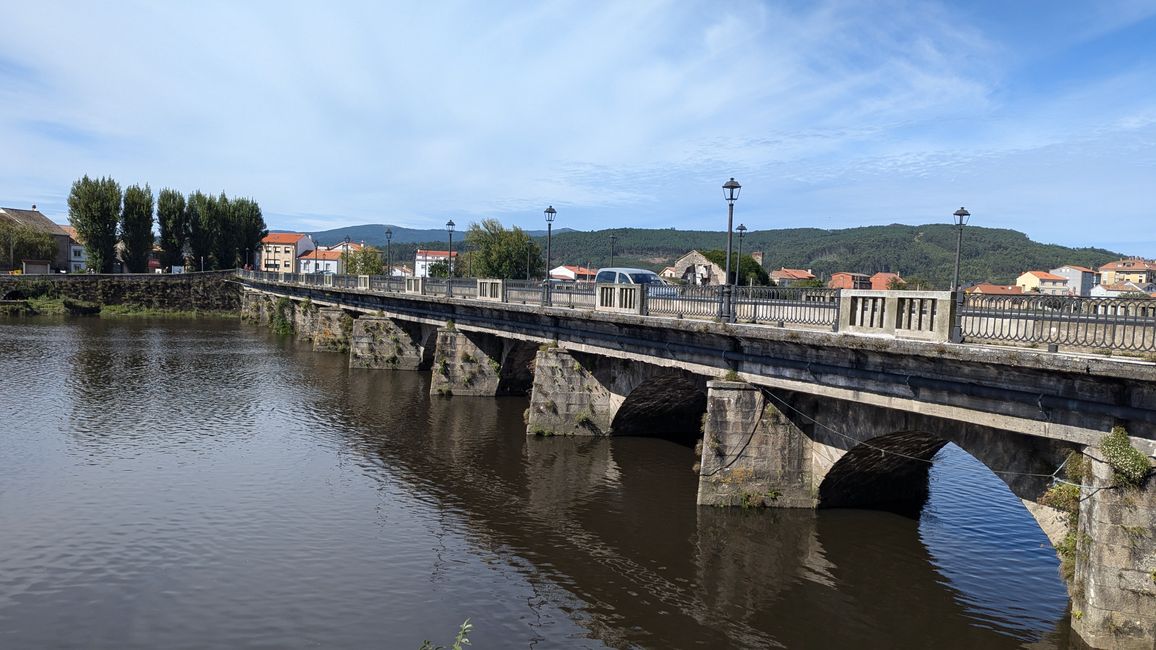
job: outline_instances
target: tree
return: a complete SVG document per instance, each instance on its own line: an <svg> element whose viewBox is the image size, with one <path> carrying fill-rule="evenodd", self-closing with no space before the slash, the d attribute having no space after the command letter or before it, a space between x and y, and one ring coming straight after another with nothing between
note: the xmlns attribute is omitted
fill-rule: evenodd
<svg viewBox="0 0 1156 650"><path fill-rule="evenodd" d="M75 228L80 239L84 241L90 267L101 273L110 273L113 269L117 236L117 224L121 206L121 192L119 184L111 178L91 179L86 175L73 183L68 200L70 225Z"/></svg>
<svg viewBox="0 0 1156 650"><path fill-rule="evenodd" d="M353 275L382 275L384 267L381 251L370 245L357 250L345 250L341 256L342 266L346 274Z"/></svg>
<svg viewBox="0 0 1156 650"><path fill-rule="evenodd" d="M445 278L449 277L449 272L450 270L448 260L443 259L433 263L428 266L428 277L437 278Z"/></svg>
<svg viewBox="0 0 1156 650"><path fill-rule="evenodd" d="M231 202L232 217L231 222L237 233L237 247L244 255L244 264L252 264L254 252L260 247L260 242L268 233L259 205L251 199L245 198L238 198Z"/></svg>
<svg viewBox="0 0 1156 650"><path fill-rule="evenodd" d="M901 278L897 276L892 276L888 281L886 286L887 290L902 290L907 289L907 283Z"/></svg>
<svg viewBox="0 0 1156 650"><path fill-rule="evenodd" d="M209 207L209 198L198 190L189 195L186 205L189 233L188 242L194 268L201 270L212 268L211 254L217 237L216 232L217 225Z"/></svg>
<svg viewBox="0 0 1156 650"><path fill-rule="evenodd" d="M52 236L46 232L0 218L0 243L9 269L19 269L19 261L25 259L52 259L56 253L56 244Z"/></svg>
<svg viewBox="0 0 1156 650"><path fill-rule="evenodd" d="M160 232L161 260L162 266L166 268L184 264L185 247L187 243L189 226L184 195L174 190L166 188L161 190L157 200L157 218Z"/></svg>
<svg viewBox="0 0 1156 650"><path fill-rule="evenodd" d="M122 256L127 272L147 272L148 259L154 243L153 224L153 214L154 202L151 190L147 184L142 188L136 184L125 189L124 194L120 228L122 241L124 248Z"/></svg>
<svg viewBox="0 0 1156 650"><path fill-rule="evenodd" d="M208 216L213 225L212 252L212 268L216 270L236 268L239 255L240 243L239 230L236 226L231 202L223 192L218 197L209 197L208 204Z"/></svg>
<svg viewBox="0 0 1156 650"><path fill-rule="evenodd" d="M473 271L475 277L492 278L521 278L542 273L541 247L517 226L507 231L498 220L490 218L470 225L465 238L471 250Z"/></svg>

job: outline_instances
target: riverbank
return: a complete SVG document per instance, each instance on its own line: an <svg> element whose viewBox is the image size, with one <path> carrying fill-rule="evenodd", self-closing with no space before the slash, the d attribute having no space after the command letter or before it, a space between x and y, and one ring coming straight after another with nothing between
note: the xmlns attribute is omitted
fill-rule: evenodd
<svg viewBox="0 0 1156 650"><path fill-rule="evenodd" d="M64 317L97 316L103 318L125 318L148 317L199 319L239 319L239 312L234 310L194 309L167 309L147 307L136 305L104 305L65 298L36 297L23 300L12 300L0 302L0 317Z"/></svg>
<svg viewBox="0 0 1156 650"><path fill-rule="evenodd" d="M99 315L103 317L125 317L148 316L207 318L234 318L240 314L240 287L233 279L233 272L221 272L180 274L122 274L110 275L80 274L0 277L0 315L19 316L55 315L62 316Z"/></svg>

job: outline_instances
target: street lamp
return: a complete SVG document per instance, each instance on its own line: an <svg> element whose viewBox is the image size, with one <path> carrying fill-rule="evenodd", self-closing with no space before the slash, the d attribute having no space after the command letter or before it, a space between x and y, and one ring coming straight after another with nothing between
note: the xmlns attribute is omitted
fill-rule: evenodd
<svg viewBox="0 0 1156 650"><path fill-rule="evenodd" d="M449 251L447 266L449 271L447 278L448 277L452 276L453 268L453 247L452 238L455 226L456 225L452 219L446 223L446 228L448 233Z"/></svg>
<svg viewBox="0 0 1156 650"><path fill-rule="evenodd" d="M309 238L312 249L312 252L314 256L313 272L317 274L317 264L318 256L317 247L316 243L311 234L307 235L308 239ZM304 269L301 270L304 271Z"/></svg>
<svg viewBox="0 0 1156 650"><path fill-rule="evenodd" d="M609 237L611 246L610 257L610 267L614 267L615 247L617 236L612 235Z"/></svg>
<svg viewBox="0 0 1156 650"><path fill-rule="evenodd" d="M741 266L742 244L745 233L747 229L744 224L740 224L736 229L739 235L738 252L736 263L736 271L735 286L736 288L740 286Z"/></svg>
<svg viewBox="0 0 1156 650"><path fill-rule="evenodd" d="M959 277L962 239L963 229L967 222L971 214L963 207L953 213L958 230L957 246L952 287L952 291L958 291L960 287Z"/></svg>
<svg viewBox="0 0 1156 650"><path fill-rule="evenodd" d="M724 288L723 286L725 315L728 321L733 321L734 317L731 300L730 275L732 244L732 232L734 205L741 191L741 186L733 177L722 186L724 197L728 204L728 216L727 239Z"/></svg>
<svg viewBox="0 0 1156 650"><path fill-rule="evenodd" d="M387 287L389 286L388 282L392 277L391 245L391 241L393 234L392 230L387 227L385 231L385 235L387 243L387 258L386 265Z"/></svg>
<svg viewBox="0 0 1156 650"><path fill-rule="evenodd" d="M546 263L546 279L548 284L550 278L552 246L552 224L556 216L557 211L551 205L543 212L548 226L548 241Z"/></svg>

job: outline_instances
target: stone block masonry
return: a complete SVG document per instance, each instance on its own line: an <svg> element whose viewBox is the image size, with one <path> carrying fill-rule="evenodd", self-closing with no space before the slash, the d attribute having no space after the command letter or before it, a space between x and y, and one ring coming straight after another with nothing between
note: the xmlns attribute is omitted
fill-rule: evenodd
<svg viewBox="0 0 1156 650"><path fill-rule="evenodd" d="M614 394L588 369L584 367L567 351L559 348L545 347L538 351L535 364L534 384L527 419L527 434L548 435L600 435L609 433L614 416L622 401L621 397Z"/></svg>
<svg viewBox="0 0 1156 650"><path fill-rule="evenodd" d="M760 507L764 506L814 508L817 502L811 479L811 440L768 401L757 387L741 382L712 380L708 385L707 410L704 423L698 503L704 505Z"/></svg>
<svg viewBox="0 0 1156 650"><path fill-rule="evenodd" d="M488 341L479 336L477 342L462 332L449 326L438 329L431 384L431 395L460 395L492 396L498 394L501 372L501 345L500 341ZM486 343L496 343L496 349L482 349Z"/></svg>
<svg viewBox="0 0 1156 650"><path fill-rule="evenodd" d="M350 339L355 319L343 310L334 308L322 308L315 311L314 326L312 334L313 346L314 351L335 352L348 352L350 347Z"/></svg>
<svg viewBox="0 0 1156 650"><path fill-rule="evenodd" d="M422 350L407 332L391 319L385 317L365 315L354 320L350 343L350 367L357 368L408 370L419 370L422 359Z"/></svg>
<svg viewBox="0 0 1156 650"><path fill-rule="evenodd" d="M26 298L37 297L66 298L105 305L116 305L165 311L239 311L241 307L241 286L235 282L233 272L219 272L179 274L68 274L16 276L0 276L0 300L8 296Z"/></svg>

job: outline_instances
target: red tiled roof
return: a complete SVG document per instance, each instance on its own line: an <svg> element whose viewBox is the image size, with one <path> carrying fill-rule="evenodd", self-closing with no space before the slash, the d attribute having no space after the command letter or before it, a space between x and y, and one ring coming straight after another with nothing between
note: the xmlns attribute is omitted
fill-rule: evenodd
<svg viewBox="0 0 1156 650"><path fill-rule="evenodd" d="M326 261L339 261L344 251L336 250L323 250L315 249L300 255L298 259L304 259Z"/></svg>
<svg viewBox="0 0 1156 650"><path fill-rule="evenodd" d="M430 250L418 249L415 254L420 257L422 256L429 257L446 257L450 255L449 251L441 250ZM458 256L458 252L454 251L452 255L456 258Z"/></svg>
<svg viewBox="0 0 1156 650"><path fill-rule="evenodd" d="M301 239L305 237L305 234L293 233L271 233L262 239L262 243L275 244L295 244Z"/></svg>
<svg viewBox="0 0 1156 650"><path fill-rule="evenodd" d="M1066 281L1068 278L1043 271L1028 271L1027 273L1036 277L1042 280L1061 281Z"/></svg>
<svg viewBox="0 0 1156 650"><path fill-rule="evenodd" d="M967 293L977 293L991 295L1023 295L1023 290L1021 286L1015 286L995 285L990 283L980 283L966 290Z"/></svg>
<svg viewBox="0 0 1156 650"><path fill-rule="evenodd" d="M1152 262L1136 258L1138 259L1128 259L1111 262L1100 267L1101 271L1107 270L1128 272L1131 271L1156 271L1156 262Z"/></svg>
<svg viewBox="0 0 1156 650"><path fill-rule="evenodd" d="M783 277L793 279L813 279L815 276L811 273L805 270L795 269L788 269L784 267L771 273L771 277Z"/></svg>

